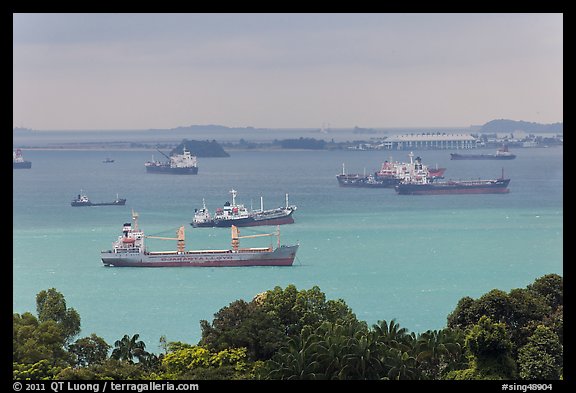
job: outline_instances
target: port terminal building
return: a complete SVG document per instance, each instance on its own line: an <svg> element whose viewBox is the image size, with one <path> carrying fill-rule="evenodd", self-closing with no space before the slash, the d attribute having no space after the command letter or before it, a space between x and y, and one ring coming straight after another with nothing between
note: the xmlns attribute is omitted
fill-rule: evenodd
<svg viewBox="0 0 576 393"><path fill-rule="evenodd" d="M424 150L428 149L432 150L445 149L455 150L462 149L474 149L481 146L482 141L469 134L445 133L436 132L438 133L415 133L396 135L385 139L381 145L383 149L392 150Z"/></svg>

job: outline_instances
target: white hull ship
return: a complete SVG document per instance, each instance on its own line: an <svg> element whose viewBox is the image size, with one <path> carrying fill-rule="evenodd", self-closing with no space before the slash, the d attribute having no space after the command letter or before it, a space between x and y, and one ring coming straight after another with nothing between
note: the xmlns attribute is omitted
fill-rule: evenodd
<svg viewBox="0 0 576 393"><path fill-rule="evenodd" d="M112 250L101 251L101 261L105 266L124 267L236 267L259 266L291 266L294 261L299 245L280 245L280 233L278 228L275 233L240 236L237 226L231 226L232 238L232 248L225 250L185 250L185 230L184 225L178 229L176 238L171 238L151 236L145 236L143 231L138 228L138 213L132 212L133 227L131 223L125 223L121 234L113 244ZM277 247L240 248L239 243L240 239L274 235L278 238ZM173 251L148 251L145 246L145 238L153 238L177 241L177 249Z"/></svg>
<svg viewBox="0 0 576 393"><path fill-rule="evenodd" d="M13 152L13 169L31 169L32 164L31 161L24 160L23 156L22 155L21 149L17 149L17 150Z"/></svg>
<svg viewBox="0 0 576 393"><path fill-rule="evenodd" d="M197 160L196 156L192 156L188 150L184 147L183 154L179 154L168 156L159 150L158 151L166 157L167 157L169 161L163 162L152 159L152 161L145 162L145 166L147 173L166 174L183 174L196 175L198 172Z"/></svg>
<svg viewBox="0 0 576 393"><path fill-rule="evenodd" d="M286 194L286 201L285 206L272 209L265 210L263 206L263 199L261 196L261 205L259 210L249 210L242 204L237 204L236 201L237 190L231 190L232 199L232 203L226 202L222 208L218 208L213 217L209 212L204 202L202 209L195 209L195 214L190 225L194 227L230 227L233 225L240 227L270 225L281 225L294 223L293 214L298 208L294 205L289 205L288 200L288 194Z"/></svg>

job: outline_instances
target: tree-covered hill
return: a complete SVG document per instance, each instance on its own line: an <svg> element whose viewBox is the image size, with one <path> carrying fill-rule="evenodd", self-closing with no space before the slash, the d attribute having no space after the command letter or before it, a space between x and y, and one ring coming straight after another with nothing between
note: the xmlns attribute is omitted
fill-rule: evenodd
<svg viewBox="0 0 576 393"><path fill-rule="evenodd" d="M199 157L228 157L230 156L216 140L208 141L190 140L184 139L179 145L172 150L170 154L181 154L184 147L191 152L192 155Z"/></svg>
<svg viewBox="0 0 576 393"><path fill-rule="evenodd" d="M342 299L331 300L316 286L308 290L299 290L293 285L278 287L257 295L251 301L237 300L215 312L213 321L201 320L202 336L198 343L168 342L164 336L160 337L161 353L157 355L148 351L139 334L126 334L111 345L95 334L77 339L80 329L80 316L74 309L68 307L63 295L54 288L42 291L36 296L37 312L13 313L13 379L98 380L108 379L121 380L265 380L323 379L328 380L500 380L551 381L563 379L563 278L556 274L548 274L537 279L526 287L505 291L494 289L476 299L464 296L448 316L446 328L415 333L400 326L394 319L380 320L371 326L359 320Z"/></svg>
<svg viewBox="0 0 576 393"><path fill-rule="evenodd" d="M510 120L508 119L500 119L494 120L488 122L481 127L481 133L512 133L516 131L523 131L527 133L563 133L563 122L548 124L544 124L532 122Z"/></svg>

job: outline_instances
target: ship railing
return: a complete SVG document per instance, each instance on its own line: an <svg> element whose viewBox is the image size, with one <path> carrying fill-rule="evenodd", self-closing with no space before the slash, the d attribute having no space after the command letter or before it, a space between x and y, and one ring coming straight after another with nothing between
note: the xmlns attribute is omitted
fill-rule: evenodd
<svg viewBox="0 0 576 393"><path fill-rule="evenodd" d="M273 251L272 247L262 247L260 248L242 248L238 249L237 253L247 253L260 252L264 253L265 252L269 252Z"/></svg>

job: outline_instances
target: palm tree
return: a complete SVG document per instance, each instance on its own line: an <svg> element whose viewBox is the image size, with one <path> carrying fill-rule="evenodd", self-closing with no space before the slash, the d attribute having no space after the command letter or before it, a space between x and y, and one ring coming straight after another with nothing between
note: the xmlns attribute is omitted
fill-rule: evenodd
<svg viewBox="0 0 576 393"><path fill-rule="evenodd" d="M387 346L404 350L405 351L410 349L415 338L414 334L409 334L407 328L402 328L392 319L389 324L384 320L380 321L372 326L373 331L376 335L376 339Z"/></svg>
<svg viewBox="0 0 576 393"><path fill-rule="evenodd" d="M139 334L134 334L131 339L127 334L121 340L117 340L114 344L115 348L112 353L111 358L119 360L124 360L130 363L134 363L133 360L134 357L141 361L142 359L146 359L149 354L145 350L145 343L142 341L138 341L139 337Z"/></svg>
<svg viewBox="0 0 576 393"><path fill-rule="evenodd" d="M270 371L268 378L274 379L293 380L324 379L324 375L318 372L318 363L315 358L314 348L319 337L316 335L310 335L306 337L296 336L288 339L287 346L281 348L277 354L269 361Z"/></svg>

